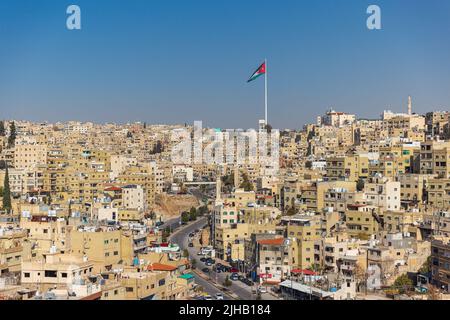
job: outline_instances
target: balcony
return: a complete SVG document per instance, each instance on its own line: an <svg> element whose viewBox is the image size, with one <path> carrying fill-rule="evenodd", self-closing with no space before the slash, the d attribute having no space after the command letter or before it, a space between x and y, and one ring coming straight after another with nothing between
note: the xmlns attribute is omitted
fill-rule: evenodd
<svg viewBox="0 0 450 320"><path fill-rule="evenodd" d="M148 234L144 233L142 234L134 234L133 236L133 240L137 241L139 240L146 239L147 235Z"/></svg>
<svg viewBox="0 0 450 320"><path fill-rule="evenodd" d="M354 271L355 267L355 265L347 264L342 264L340 267L342 271L347 271L351 272Z"/></svg>

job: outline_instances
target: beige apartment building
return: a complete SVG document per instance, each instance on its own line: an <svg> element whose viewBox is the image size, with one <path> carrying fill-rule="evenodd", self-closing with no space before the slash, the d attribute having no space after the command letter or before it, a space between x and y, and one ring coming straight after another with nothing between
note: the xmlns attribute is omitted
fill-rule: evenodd
<svg viewBox="0 0 450 320"><path fill-rule="evenodd" d="M72 254L79 257L86 257L93 264L95 272L100 272L111 269L113 265L118 263L122 259L121 250L121 230L106 230L98 229L95 227L72 230L70 235L71 249Z"/></svg>
<svg viewBox="0 0 450 320"><path fill-rule="evenodd" d="M420 174L435 174L442 178L450 178L450 141L438 141L430 140L432 141L427 141L421 144L420 159Z"/></svg>
<svg viewBox="0 0 450 320"><path fill-rule="evenodd" d="M42 291L57 286L67 287L74 283L74 279L87 279L92 273L94 268L93 263L85 259L81 259L68 255L64 255L56 252L43 254L43 258L38 260L22 261L21 284L37 286Z"/></svg>
<svg viewBox="0 0 450 320"><path fill-rule="evenodd" d="M31 243L27 239L27 233L22 229L5 229L0 227L0 276L6 274L20 272L21 270L21 263L26 260L31 259Z"/></svg>
<svg viewBox="0 0 450 320"><path fill-rule="evenodd" d="M117 177L117 181L128 184L135 185L140 185L143 189L145 193L145 197L146 203L147 208L151 208L154 206L155 200L156 183L155 176L154 167L148 165L143 166L136 166L128 167Z"/></svg>
<svg viewBox="0 0 450 320"><path fill-rule="evenodd" d="M15 146L14 155L14 168L19 169L28 169L32 168L37 165L46 164L47 158L47 146L39 144L18 144L18 142Z"/></svg>
<svg viewBox="0 0 450 320"><path fill-rule="evenodd" d="M364 204L354 204L348 206L348 209L345 214L346 218L346 222L347 230L348 235L354 238L364 239L368 239L372 236L376 236L381 227L381 220L377 212L378 207Z"/></svg>
<svg viewBox="0 0 450 320"><path fill-rule="evenodd" d="M359 155L352 155L354 156L337 157L327 158L326 170L328 179L333 180L340 180L357 181L361 178L366 178L369 173L369 160L367 156Z"/></svg>
<svg viewBox="0 0 450 320"><path fill-rule="evenodd" d="M450 210L450 179L429 179L427 185L426 190L428 194L428 203L431 208L439 209L444 210Z"/></svg>
<svg viewBox="0 0 450 320"><path fill-rule="evenodd" d="M407 203L413 205L421 205L424 200L427 182L431 176L427 175L417 174L402 174L404 175L399 175L398 179L400 183L401 192L400 193L400 197L402 202Z"/></svg>
<svg viewBox="0 0 450 320"><path fill-rule="evenodd" d="M328 181L326 182L314 182L307 187L302 188L301 200L304 204L307 210L319 212L325 207L325 195L328 190L335 188L335 189L342 188L348 190L348 192L356 192L356 182L352 181Z"/></svg>
<svg viewBox="0 0 450 320"><path fill-rule="evenodd" d="M43 254L49 252L52 247L54 246L63 252L67 250L70 246L70 232L72 228L65 219L52 216L38 215L34 215L30 218L22 218L20 221L20 227L27 231L29 241L34 245L33 254L34 256L39 257Z"/></svg>

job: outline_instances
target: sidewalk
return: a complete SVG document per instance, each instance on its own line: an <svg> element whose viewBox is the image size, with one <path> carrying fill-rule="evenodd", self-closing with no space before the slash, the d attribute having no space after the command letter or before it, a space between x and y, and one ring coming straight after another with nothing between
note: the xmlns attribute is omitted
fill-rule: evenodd
<svg viewBox="0 0 450 320"><path fill-rule="evenodd" d="M196 275L200 277L224 293L226 295L233 299L238 300L239 300L239 296L238 296L222 285L217 284L213 279L210 279L210 277L206 275L202 272L197 271L197 269L193 270L193 271ZM225 292L224 290L225 288Z"/></svg>

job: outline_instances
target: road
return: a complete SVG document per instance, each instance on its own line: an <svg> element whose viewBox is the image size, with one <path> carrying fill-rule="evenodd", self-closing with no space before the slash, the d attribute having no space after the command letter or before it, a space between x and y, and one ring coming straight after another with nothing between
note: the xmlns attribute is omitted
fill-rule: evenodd
<svg viewBox="0 0 450 320"><path fill-rule="evenodd" d="M196 253L194 248L188 248L188 238L189 234L197 229L201 229L207 222L206 218L202 218L187 226L183 229L173 234L170 238L173 243L177 243L180 246L181 250L188 249L189 253L192 257L196 257ZM195 273L193 273L196 283L204 288L204 291L213 297L218 293L224 293L208 281L199 276ZM226 300L230 299L225 294L224 299ZM204 267L202 266L200 269Z"/></svg>
<svg viewBox="0 0 450 320"><path fill-rule="evenodd" d="M197 229L201 229L207 222L207 218L202 218L197 221L177 232L171 236L171 241L178 244L182 250L187 249L191 258L193 258L197 260L196 268L199 272L207 266L199 260L200 258L197 254L199 248L188 247L189 238L189 234ZM233 293L243 300L255 300L256 295L252 293L252 288L248 286L240 281L233 281L232 286L227 288ZM194 273L196 283L202 286L209 295L213 296L217 293L222 292L212 284L213 280L208 281ZM215 280L215 283L222 284L229 273L216 273L211 270L210 278ZM273 296L269 294L262 294L262 300L274 300ZM227 298L226 294L224 298Z"/></svg>
<svg viewBox="0 0 450 320"><path fill-rule="evenodd" d="M178 228L180 227L181 216L173 218L172 218L165 221L164 220L164 224L159 227L160 230L163 230L167 228L168 227L170 228L172 232Z"/></svg>

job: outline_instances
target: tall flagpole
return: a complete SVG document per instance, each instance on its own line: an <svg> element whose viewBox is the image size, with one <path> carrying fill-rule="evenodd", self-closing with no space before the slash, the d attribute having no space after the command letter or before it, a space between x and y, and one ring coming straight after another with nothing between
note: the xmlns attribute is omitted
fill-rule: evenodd
<svg viewBox="0 0 450 320"><path fill-rule="evenodd" d="M268 122L268 97L267 82L268 72L267 63L267 59L265 59L265 124L267 128Z"/></svg>

